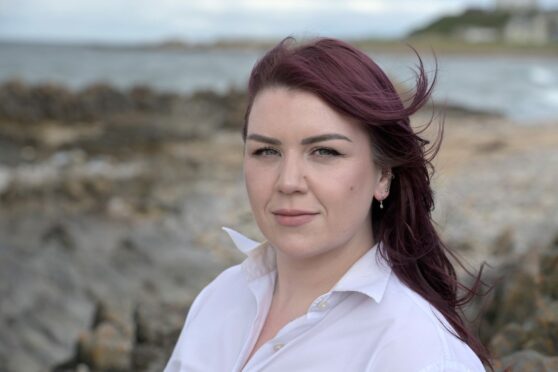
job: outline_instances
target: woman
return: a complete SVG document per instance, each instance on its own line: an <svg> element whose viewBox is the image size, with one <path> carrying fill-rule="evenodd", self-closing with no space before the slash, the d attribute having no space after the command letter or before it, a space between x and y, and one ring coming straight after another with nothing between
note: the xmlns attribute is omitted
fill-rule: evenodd
<svg viewBox="0 0 558 372"><path fill-rule="evenodd" d="M484 371L481 361L489 364L486 350L466 328L459 314L460 307L475 294L480 281L461 298L457 296L458 282L446 248L437 236L430 213L433 208L433 193L430 187L430 161L439 147L440 137L430 152L426 149L427 142L411 130L409 117L428 101L431 90L421 61L419 68L415 95L406 107L383 71L367 56L350 45L334 39L319 39L303 45L295 45L292 38L287 38L266 54L255 66L250 76L243 137L245 142L244 172L248 195L255 220L267 240L260 245L227 228L236 245L249 256L242 264L227 269L201 292L192 305L177 344L165 371Z"/></svg>

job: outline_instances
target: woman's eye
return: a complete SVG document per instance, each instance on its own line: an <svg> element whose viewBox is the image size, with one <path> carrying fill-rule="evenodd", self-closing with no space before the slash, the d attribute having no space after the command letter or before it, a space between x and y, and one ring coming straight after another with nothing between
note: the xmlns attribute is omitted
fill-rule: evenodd
<svg viewBox="0 0 558 372"><path fill-rule="evenodd" d="M273 156L279 154L278 151L272 148L266 148L261 148L254 151L253 154L255 156Z"/></svg>
<svg viewBox="0 0 558 372"><path fill-rule="evenodd" d="M313 151L316 155L326 157L333 156L337 156L341 155L339 152L333 149L329 148L321 147L323 148L318 148Z"/></svg>

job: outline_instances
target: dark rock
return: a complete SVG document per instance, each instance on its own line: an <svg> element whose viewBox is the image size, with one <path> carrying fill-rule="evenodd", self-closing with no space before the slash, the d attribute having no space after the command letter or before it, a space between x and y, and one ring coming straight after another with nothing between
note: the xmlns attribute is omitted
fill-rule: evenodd
<svg viewBox="0 0 558 372"><path fill-rule="evenodd" d="M486 340L490 340L493 335L504 326L509 323L516 323L521 324L531 317L536 311L537 307L537 301L539 297L535 277L530 273L524 271L519 263L515 263L502 268L493 283L494 287L489 296L489 304L484 312L483 316L485 324L481 329L481 337Z"/></svg>
<svg viewBox="0 0 558 372"><path fill-rule="evenodd" d="M149 372L161 371L164 367L168 359L177 340L183 325L187 311L191 303L191 298L185 303L180 304L178 303L157 304L141 303L136 309L135 315L137 330L137 343L134 349L133 358L133 362L134 370Z"/></svg>
<svg viewBox="0 0 558 372"><path fill-rule="evenodd" d="M81 118L85 120L94 120L100 118L108 117L109 115L121 112L131 111L133 107L132 101L128 95L121 91L117 90L106 84L97 84L88 87L78 94L76 98L77 100L76 109L81 111Z"/></svg>
<svg viewBox="0 0 558 372"><path fill-rule="evenodd" d="M508 255L514 252L514 234L512 229L508 228L503 231L498 235L494 241L492 250L494 254L502 256L503 255Z"/></svg>
<svg viewBox="0 0 558 372"><path fill-rule="evenodd" d="M92 330L81 334L78 343L78 351L75 359L78 363L83 363L95 370L104 371L129 371L131 367L133 346L135 337L135 326L133 322L131 307L124 302L113 301L109 303L105 301L98 304L97 310L94 318Z"/></svg>
<svg viewBox="0 0 558 372"><path fill-rule="evenodd" d="M488 142L477 145L477 149L480 153L484 153L486 154L499 151L506 147L508 144L504 141L500 139L496 139Z"/></svg>
<svg viewBox="0 0 558 372"><path fill-rule="evenodd" d="M50 227L43 235L42 239L43 243L47 244L52 243L58 245L67 250L71 251L75 249L76 245L75 239L73 237L66 227L62 223L57 223Z"/></svg>
<svg viewBox="0 0 558 372"><path fill-rule="evenodd" d="M553 372L558 370L558 357L553 357L545 356L533 350L522 350L503 358L500 362L496 364L496 371L505 371L508 367L511 371L532 372Z"/></svg>
<svg viewBox="0 0 558 372"><path fill-rule="evenodd" d="M156 92L145 86L137 86L127 91L117 89L105 83L94 84L78 92L73 92L61 86L50 84L41 84L33 86L26 86L17 80L0 85L0 121L12 121L28 124L35 124L47 121L55 121L66 123L106 121L119 115L128 115L136 113L142 116L147 115L163 118L163 123L171 121L173 117L187 115L180 120L182 127L192 129L201 133L201 129L213 129L224 126L238 128L243 122L244 92L232 90L225 94L221 94L211 91L201 91L186 97L175 94Z"/></svg>
<svg viewBox="0 0 558 372"><path fill-rule="evenodd" d="M180 96L172 93L156 92L147 86L137 86L132 88L129 92L130 99L132 100L134 109L141 112L152 112L169 113L172 106L175 101L180 99Z"/></svg>
<svg viewBox="0 0 558 372"><path fill-rule="evenodd" d="M135 317L137 328L137 337L138 343L157 345L173 346L176 341L184 322L189 304L168 304L158 305L143 303L137 306Z"/></svg>
<svg viewBox="0 0 558 372"><path fill-rule="evenodd" d="M240 131L240 130L244 124L244 119L245 109L247 102L246 92L232 89L224 96L224 106L227 113L223 125L224 128L234 129Z"/></svg>
<svg viewBox="0 0 558 372"><path fill-rule="evenodd" d="M551 247L540 254L540 270L541 290L543 294L558 300L558 235L550 246Z"/></svg>
<svg viewBox="0 0 558 372"><path fill-rule="evenodd" d="M135 243L133 239L128 237L122 239L117 246L114 251L112 255L112 260L118 267L125 268L132 266L143 265L148 265L152 263L152 260L149 255L142 251L139 246Z"/></svg>
<svg viewBox="0 0 558 372"><path fill-rule="evenodd" d="M106 371L129 371L131 367L132 340L121 332L115 325L109 322L102 322L91 332L85 333L80 337L78 350L79 360L85 363L95 370Z"/></svg>
<svg viewBox="0 0 558 372"><path fill-rule="evenodd" d="M148 344L139 344L134 347L132 358L132 367L133 371L162 371L170 355L168 350L163 349L159 346Z"/></svg>
<svg viewBox="0 0 558 372"><path fill-rule="evenodd" d="M509 323L500 330L491 340L489 346L491 352L494 356L501 357L512 353L521 349L524 343L527 339L527 334L525 328L516 323Z"/></svg>
<svg viewBox="0 0 558 372"><path fill-rule="evenodd" d="M127 338L134 339L135 337L135 326L131 306L124 302L118 302L113 300L109 303L106 301L102 301L98 303L97 310L93 324L96 327L105 322L107 322L115 326L122 335Z"/></svg>
<svg viewBox="0 0 558 372"><path fill-rule="evenodd" d="M44 120L50 120L68 116L77 105L75 98L68 90L62 87L50 84L42 84L29 88L17 81L11 81L0 86L0 118L9 119L25 123L34 123Z"/></svg>
<svg viewBox="0 0 558 372"><path fill-rule="evenodd" d="M554 298L555 282L557 244L554 242L545 248L528 252L530 258L538 258L534 262L538 263L538 276L527 271L526 259L518 259L502 268L492 294L492 301L484 319L487 325L483 330L484 337L492 335L489 346L493 355L502 358L496 365L498 371L503 370L508 367L512 367L511 371L553 371L558 370L558 315L558 301ZM503 245L508 239L503 236Z"/></svg>
<svg viewBox="0 0 558 372"><path fill-rule="evenodd" d="M558 301L552 301L547 299L540 301L536 312L534 325L530 339L525 346L532 349L547 355L558 355Z"/></svg>

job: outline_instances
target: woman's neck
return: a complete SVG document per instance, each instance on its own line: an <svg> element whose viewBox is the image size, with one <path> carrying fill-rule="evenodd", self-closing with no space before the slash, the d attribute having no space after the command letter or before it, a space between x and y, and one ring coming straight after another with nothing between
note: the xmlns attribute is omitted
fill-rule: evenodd
<svg viewBox="0 0 558 372"><path fill-rule="evenodd" d="M302 308L306 310L315 299L321 295L330 291L333 287L356 261L370 249L372 245L362 243L355 246L351 245L330 250L319 255L308 258L295 258L282 254L276 249L277 265L277 279L275 285L274 300L278 307L283 309Z"/></svg>

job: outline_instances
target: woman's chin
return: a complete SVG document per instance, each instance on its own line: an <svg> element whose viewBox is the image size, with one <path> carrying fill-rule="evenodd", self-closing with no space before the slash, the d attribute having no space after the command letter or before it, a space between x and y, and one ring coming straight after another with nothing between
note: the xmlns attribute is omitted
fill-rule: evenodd
<svg viewBox="0 0 558 372"><path fill-rule="evenodd" d="M322 247L318 242L310 240L306 237L304 241L298 240L283 240L279 243L275 244L272 241L271 243L275 250L277 254L284 257L288 257L292 259L301 260L309 259L320 255L330 250L326 247Z"/></svg>

